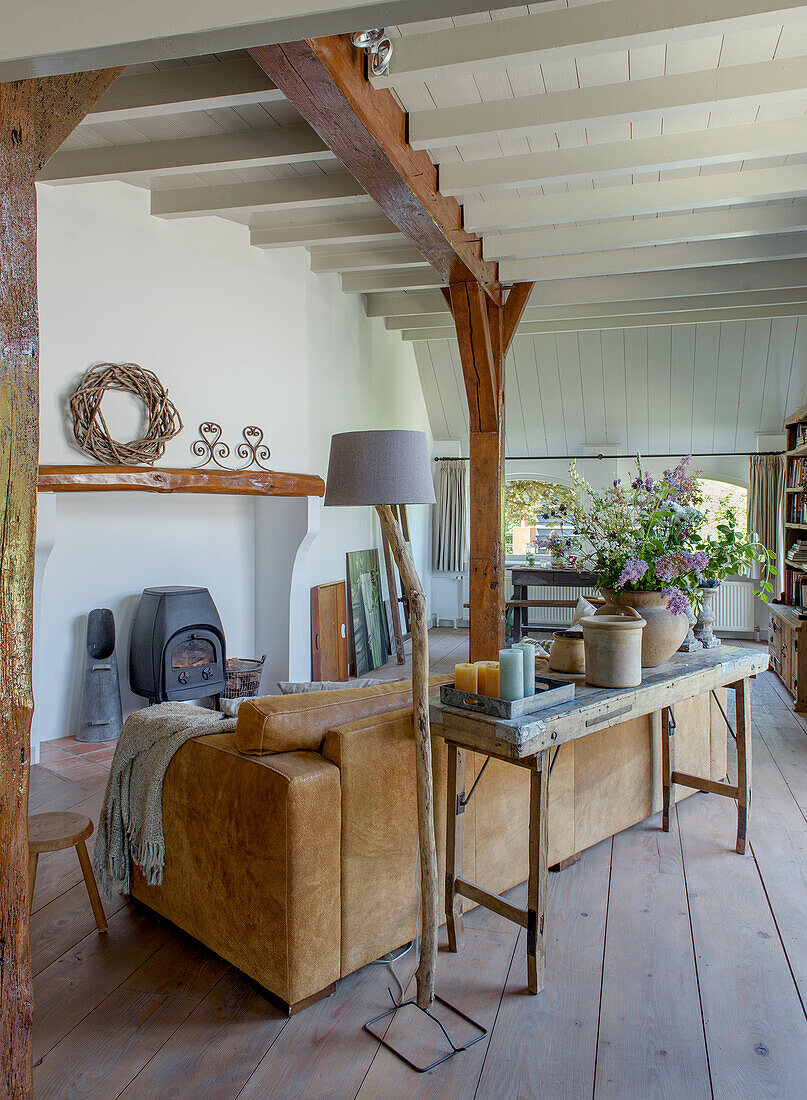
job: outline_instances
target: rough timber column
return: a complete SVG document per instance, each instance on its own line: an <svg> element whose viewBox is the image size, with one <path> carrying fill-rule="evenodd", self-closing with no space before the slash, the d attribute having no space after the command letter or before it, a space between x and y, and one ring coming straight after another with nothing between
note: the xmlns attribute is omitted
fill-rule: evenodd
<svg viewBox="0 0 807 1100"><path fill-rule="evenodd" d="M447 297L454 318L468 402L470 431L470 660L496 659L504 641L505 620L504 523L504 360L533 287L532 283L519 284L511 290L503 306L493 304L477 283L464 282L450 284Z"/></svg>
<svg viewBox="0 0 807 1100"><path fill-rule="evenodd" d="M31 1096L31 1029L32 1007L27 880L27 815L31 720L33 708L31 679L32 611L38 453L38 364L39 342L36 267L36 212L35 175L121 70L112 70L0 84L0 528L0 838L0 1095L16 1099Z"/></svg>

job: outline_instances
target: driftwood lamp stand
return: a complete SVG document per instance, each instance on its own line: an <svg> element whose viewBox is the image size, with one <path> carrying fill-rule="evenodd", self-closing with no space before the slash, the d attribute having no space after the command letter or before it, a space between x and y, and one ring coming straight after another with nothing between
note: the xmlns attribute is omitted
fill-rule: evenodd
<svg viewBox="0 0 807 1100"><path fill-rule="evenodd" d="M335 434L332 438L324 506L375 506L410 602L413 665L412 678L416 758L417 804L422 896L422 925L420 954L416 980L416 1000L399 1002L388 1012L368 1022L366 1029L416 1070L425 1071L471 1045L456 1046L441 1023L430 1011L434 1002L438 927L438 879L434 819L434 804L429 708L429 666L426 597L400 526L390 506L436 502L425 435L421 431L379 430ZM452 1049L430 1065L417 1065L388 1041L369 1029L381 1019L414 1004L439 1026ZM436 999L481 1032L472 1042L482 1039L487 1031L441 999Z"/></svg>

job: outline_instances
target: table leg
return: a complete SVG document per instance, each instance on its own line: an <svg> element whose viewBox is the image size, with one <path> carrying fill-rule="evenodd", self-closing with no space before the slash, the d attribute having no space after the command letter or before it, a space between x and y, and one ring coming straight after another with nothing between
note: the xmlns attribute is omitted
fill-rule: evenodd
<svg viewBox="0 0 807 1100"><path fill-rule="evenodd" d="M447 774L446 866L446 887L445 898L448 944L449 952L458 952L458 939L463 932L462 902L455 890L455 880L462 877L464 846L464 820L465 808L463 803L465 796L465 751L454 744L448 743L447 748L448 753Z"/></svg>
<svg viewBox="0 0 807 1100"><path fill-rule="evenodd" d="M669 832L670 827L670 816L672 797L672 774L675 769L675 750L674 739L675 723L669 707L662 708L661 719L662 728L661 737L661 749L662 799L662 831Z"/></svg>
<svg viewBox="0 0 807 1100"><path fill-rule="evenodd" d="M538 994L545 986L545 927L548 879L548 839L549 751L545 750L537 755L530 773L529 869L527 912L527 967L528 987L530 994Z"/></svg>
<svg viewBox="0 0 807 1100"><path fill-rule="evenodd" d="M526 609L517 606L513 608L513 641L516 643L521 641L522 629ZM519 584L514 587L514 600L518 601L526 598L526 589Z"/></svg>
<svg viewBox="0 0 807 1100"><path fill-rule="evenodd" d="M737 763L738 820L736 850L738 854L744 854L746 849L746 840L751 808L752 735L750 697L750 680L746 678L735 685L736 741Z"/></svg>

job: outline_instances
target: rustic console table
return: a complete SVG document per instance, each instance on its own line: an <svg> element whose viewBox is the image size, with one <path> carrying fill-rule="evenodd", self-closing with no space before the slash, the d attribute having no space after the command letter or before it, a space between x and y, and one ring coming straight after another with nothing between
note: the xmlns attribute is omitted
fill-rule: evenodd
<svg viewBox="0 0 807 1100"><path fill-rule="evenodd" d="M645 670L642 684L637 688L601 689L578 684L574 700L520 719L504 720L482 716L438 703L433 705L433 731L444 738L448 750L446 854L446 909L449 950L457 952L462 926L461 896L506 918L527 929L527 971L529 992L536 994L544 987L548 853L548 815L550 774L557 747L633 718L657 714L661 732L662 828L668 832L673 784L737 799L738 809L736 852L745 852L751 797L751 740L750 679L768 667L768 654L726 647L697 654L678 654L660 668ZM530 773L529 862L527 908L521 908L463 878L463 815L488 760L467 796L465 790L465 750L527 768ZM738 780L735 784L692 775L675 770L675 704L726 687L735 688L736 739Z"/></svg>

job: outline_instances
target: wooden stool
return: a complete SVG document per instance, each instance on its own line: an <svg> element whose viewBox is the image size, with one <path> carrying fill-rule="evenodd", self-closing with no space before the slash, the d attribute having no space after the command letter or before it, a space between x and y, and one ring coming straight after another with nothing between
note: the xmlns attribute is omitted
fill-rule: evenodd
<svg viewBox="0 0 807 1100"><path fill-rule="evenodd" d="M29 911L32 906L39 853L52 852L75 846L99 933L107 930L107 923L85 842L95 829L92 821L84 815L67 811L44 813L28 817L29 878Z"/></svg>

